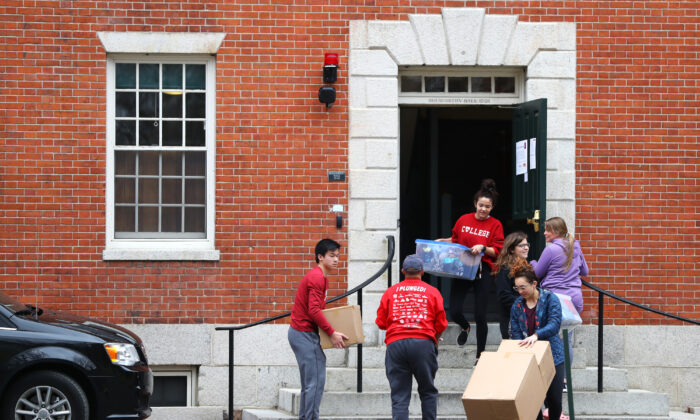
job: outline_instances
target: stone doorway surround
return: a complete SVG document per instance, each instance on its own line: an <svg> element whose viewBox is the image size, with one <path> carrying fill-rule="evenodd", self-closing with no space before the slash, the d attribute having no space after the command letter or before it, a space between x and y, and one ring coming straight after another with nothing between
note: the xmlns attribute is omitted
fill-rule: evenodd
<svg viewBox="0 0 700 420"><path fill-rule="evenodd" d="M547 132L547 216L562 216L570 226L575 226L575 137L576 115L576 30L574 22L519 22L517 15L488 15L483 8L444 8L440 15L409 15L408 21L350 21L349 77L349 202L348 287L352 288L380 269L386 254L386 235L394 235L399 244L399 125L398 80L400 66L474 66L487 67L512 66L525 68L525 101L546 97L548 101ZM365 295L362 314L366 324L372 324L385 282L379 279ZM393 282L398 281L399 265L396 259L393 265Z"/></svg>

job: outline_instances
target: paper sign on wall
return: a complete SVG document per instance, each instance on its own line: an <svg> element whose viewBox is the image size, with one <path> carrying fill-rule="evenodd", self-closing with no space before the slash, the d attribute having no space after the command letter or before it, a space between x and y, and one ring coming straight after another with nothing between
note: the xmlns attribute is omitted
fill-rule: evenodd
<svg viewBox="0 0 700 420"><path fill-rule="evenodd" d="M536 138L531 138L530 141L530 160L529 165L530 169L536 169Z"/></svg>
<svg viewBox="0 0 700 420"><path fill-rule="evenodd" d="M527 140L524 140L516 142L516 167L515 169L516 175L525 175L525 182L527 182L527 157L528 159L527 150Z"/></svg>

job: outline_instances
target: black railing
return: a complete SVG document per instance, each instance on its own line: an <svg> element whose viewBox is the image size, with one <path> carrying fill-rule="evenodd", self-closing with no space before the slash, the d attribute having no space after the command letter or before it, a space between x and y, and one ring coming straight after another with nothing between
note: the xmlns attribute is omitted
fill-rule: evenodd
<svg viewBox="0 0 700 420"><path fill-rule="evenodd" d="M667 317L696 325L700 325L700 321L692 320L658 310L629 300L597 287L582 279L582 284L598 293L598 379L598 392L603 393L603 339L604 317L604 296L608 296L619 301L647 311L652 312Z"/></svg>
<svg viewBox="0 0 700 420"><path fill-rule="evenodd" d="M229 372L228 419L233 420L234 416L234 331L240 330L267 323L290 316L291 312L282 314L244 325L229 327L215 327L216 330L229 332ZM352 295L354 293L358 293L357 301L362 313L362 289L378 278L385 272L387 272L388 282L388 286L391 286L392 280L392 272L391 267L395 251L395 238L391 235L387 235L387 257L383 266L373 275L361 284L350 290L338 296L327 300L326 303L331 303ZM362 393L362 344L358 344L357 349L357 392Z"/></svg>

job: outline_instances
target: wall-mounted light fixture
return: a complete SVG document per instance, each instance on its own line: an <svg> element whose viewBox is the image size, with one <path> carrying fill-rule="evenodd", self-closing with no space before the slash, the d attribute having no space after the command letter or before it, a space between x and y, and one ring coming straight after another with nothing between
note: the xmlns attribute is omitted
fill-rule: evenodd
<svg viewBox="0 0 700 420"><path fill-rule="evenodd" d="M325 53L323 71L323 81L326 83L334 83L337 79L337 71L339 66L338 53ZM320 102L326 104L326 108L330 108L335 101L336 97L336 93L335 88L328 86L324 86L319 89L318 97Z"/></svg>

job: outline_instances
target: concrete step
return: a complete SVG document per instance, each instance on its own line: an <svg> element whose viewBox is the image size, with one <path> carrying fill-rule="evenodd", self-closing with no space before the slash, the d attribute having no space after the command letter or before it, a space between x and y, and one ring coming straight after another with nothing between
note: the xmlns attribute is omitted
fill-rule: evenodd
<svg viewBox="0 0 700 420"><path fill-rule="evenodd" d="M473 368L445 368L441 366L438 370L435 382L437 388L441 391L463 391L469 381ZM325 391L357 391L357 368L346 368L328 367ZM362 391L390 391L384 368L371 368L363 367L362 376ZM586 368L584 369L572 369L572 380L575 391L597 391L597 368ZM611 368L604 368L603 374L605 391L627 391L627 374L626 370ZM414 389L418 386L414 381Z"/></svg>
<svg viewBox="0 0 700 420"><path fill-rule="evenodd" d="M440 345L438 353L438 364L440 368L472 368L476 359L476 346L468 345L461 347L454 345ZM385 364L385 353L386 347L363 347L362 354L362 362L363 368L384 368ZM347 366L353 368L357 366L357 347L352 347L348 349L348 362ZM495 352L498 348L498 344L486 345L486 351Z"/></svg>
<svg viewBox="0 0 700 420"><path fill-rule="evenodd" d="M288 413L278 410L245 409L243 411L241 420L285 420L296 419L298 416L293 416ZM341 417L335 416L321 416L321 419L344 420L392 420L391 416L345 416ZM437 420L464 420L466 416L462 415L460 416L437 416ZM421 420L422 416L410 416L408 420Z"/></svg>
<svg viewBox="0 0 700 420"><path fill-rule="evenodd" d="M669 408L668 395L639 390L631 390L627 392L606 392L602 393L583 391L574 393L574 404L577 415L610 416L668 416ZM350 392L325 392L323 398L320 410L322 416L386 416L391 414L391 404L389 392L372 391L362 393ZM447 416L460 415L464 412L461 400L462 391L448 391L440 393L438 400L438 414ZM296 389L280 389L279 396L279 408L293 414L298 414L299 399L300 390ZM417 392L414 391L409 408L410 415L420 415L420 402ZM564 402L567 397L564 393Z"/></svg>
<svg viewBox="0 0 700 420"><path fill-rule="evenodd" d="M226 409L225 407L215 406L204 406L200 407L152 407L152 415L147 419L152 420L223 420Z"/></svg>

